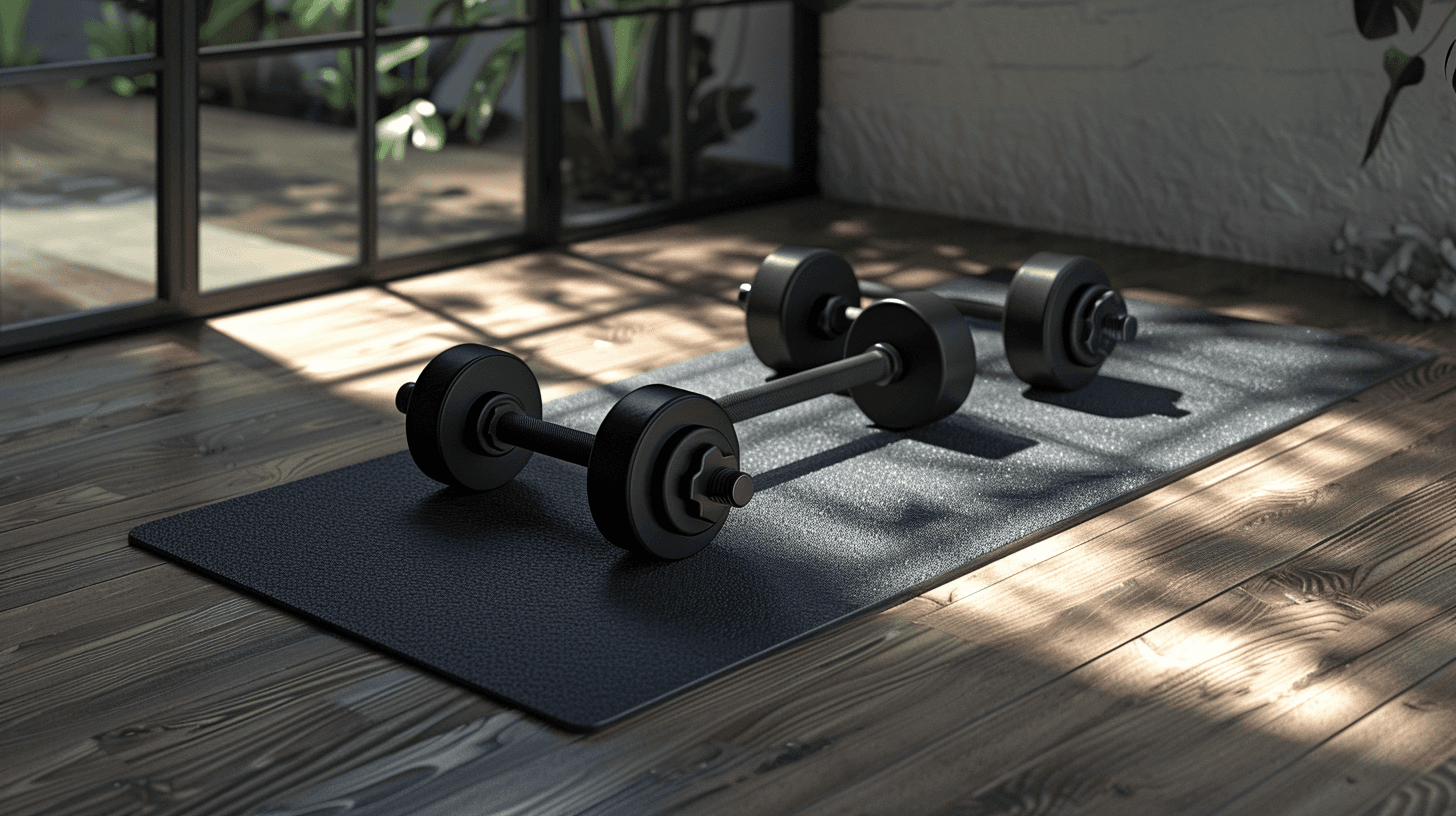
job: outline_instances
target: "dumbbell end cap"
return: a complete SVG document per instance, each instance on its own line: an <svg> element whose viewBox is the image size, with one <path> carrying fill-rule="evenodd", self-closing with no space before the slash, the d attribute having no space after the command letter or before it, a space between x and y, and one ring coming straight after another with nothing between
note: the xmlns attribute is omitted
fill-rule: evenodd
<svg viewBox="0 0 1456 816"><path fill-rule="evenodd" d="M710 477L707 489L708 498L720 504L741 508L748 504L755 492L755 487L751 476L740 471L721 468Z"/></svg>
<svg viewBox="0 0 1456 816"><path fill-rule="evenodd" d="M746 309L747 305L752 289L752 283L741 283L738 289L737 296L737 302L740 308Z"/></svg>
<svg viewBox="0 0 1456 816"><path fill-rule="evenodd" d="M1108 315L1104 323L1105 329L1113 334L1119 342L1128 342L1136 339L1138 328L1138 322L1136 318L1126 313Z"/></svg>
<svg viewBox="0 0 1456 816"><path fill-rule="evenodd" d="M395 396L395 405L398 411L403 414L407 414L412 394L415 387L415 382L405 382L398 390Z"/></svg>

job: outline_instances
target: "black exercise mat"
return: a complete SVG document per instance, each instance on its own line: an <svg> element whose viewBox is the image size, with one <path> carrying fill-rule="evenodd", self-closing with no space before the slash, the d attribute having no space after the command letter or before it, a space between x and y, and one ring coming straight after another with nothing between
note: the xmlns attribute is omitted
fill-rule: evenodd
<svg viewBox="0 0 1456 816"><path fill-rule="evenodd" d="M1073 395L1038 394L1012 378L993 325L973 323L981 374L959 414L911 433L875 430L844 397L829 396L739 424L744 466L759 490L705 551L683 561L666 563L631 557L601 539L586 508L584 470L537 455L514 483L487 495L456 494L423 477L404 452L139 526L131 541L568 727L594 729L838 621L908 595L985 553L1244 445L1433 357L1425 351L1317 330L1240 321L1195 310L1131 302L1143 330L1138 342L1121 347L1095 382ZM745 345L554 401L544 410L548 419L590 431L620 395L648 382L665 382L713 396L760 383L766 373Z"/></svg>

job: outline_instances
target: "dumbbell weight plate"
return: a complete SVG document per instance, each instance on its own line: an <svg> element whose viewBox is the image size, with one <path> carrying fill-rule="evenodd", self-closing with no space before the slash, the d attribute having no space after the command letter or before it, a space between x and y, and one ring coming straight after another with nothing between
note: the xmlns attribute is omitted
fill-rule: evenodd
<svg viewBox="0 0 1456 816"><path fill-rule="evenodd" d="M698 455L710 442L736 459L740 451L733 424L721 407L710 398L670 386L653 384L629 392L612 407L597 430L587 473L588 506L601 533L613 544L631 552L675 560L690 556L708 545L727 520L726 506L714 521L683 520L687 516L685 482L696 471Z"/></svg>
<svg viewBox="0 0 1456 816"><path fill-rule="evenodd" d="M746 306L746 330L750 344L759 360L778 371L804 370L841 359L843 339L818 331L815 324L827 303L834 296L843 297L851 307L860 304L859 284L849 263L831 250L785 246L765 258L754 278Z"/></svg>
<svg viewBox="0 0 1456 816"><path fill-rule="evenodd" d="M1076 319L1075 306L1082 293L1090 286L1110 287L1110 282L1099 266L1089 258L1042 251L1029 259L1016 274L1009 285L1003 319L1003 332L1006 355L1013 371L1018 378L1034 387L1057 391L1077 390L1091 381L1098 373L1102 362L1083 366L1073 358L1070 351Z"/></svg>
<svg viewBox="0 0 1456 816"><path fill-rule="evenodd" d="M539 420L543 411L538 381L523 361L511 354L476 344L461 344L436 355L421 372L410 395L405 421L406 436L412 458L425 475L444 484L479 491L494 489L511 481L528 462L533 452L516 446L501 454L488 453L478 442L479 405L492 396L502 393L514 398L523 413Z"/></svg>
<svg viewBox="0 0 1456 816"><path fill-rule="evenodd" d="M845 358L859 354L877 343L888 343L899 353L902 371L898 380L886 385L871 384L850 388L850 394L860 409L876 424L887 429L906 429L928 424L956 412L967 398L976 374L976 357L973 339L959 311L944 299L927 292L907 292L893 298L877 301L864 309L848 330L842 353Z"/></svg>

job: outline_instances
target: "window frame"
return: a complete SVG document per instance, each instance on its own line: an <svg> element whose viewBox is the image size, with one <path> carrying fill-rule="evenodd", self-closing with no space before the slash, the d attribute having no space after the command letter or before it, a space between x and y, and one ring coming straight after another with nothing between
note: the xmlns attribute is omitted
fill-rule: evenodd
<svg viewBox="0 0 1456 816"><path fill-rule="evenodd" d="M534 0L532 15L495 19L473 26L417 26L377 29L374 2L362 2L359 31L198 48L197 4L191 0L161 0L157 54L0 68L0 87L156 72L157 259L156 298L152 301L72 312L0 327L0 357L196 318L209 317L330 292L404 278L728 210L817 193L819 70L819 13L798 2L792 3L790 100L792 163L786 182L700 199L686 198L684 134L687 109L683 97L688 67L684 49L675 47L672 57L672 199L665 205L604 223L571 227L564 223L566 191L562 179L562 37L567 25L628 15L654 15L669 19L681 44L690 24L689 9L779 3L785 0L679 0L653 9L609 10L564 14L560 0ZM206 61L260 56L326 47L361 49L355 77L361 96L358 115L360 216L358 262L216 291L199 291L199 131L198 66ZM375 56L380 44L426 35L471 34L519 28L526 31L523 96L525 101L524 228L519 233L381 259L377 250L377 173L375 123L378 119Z"/></svg>

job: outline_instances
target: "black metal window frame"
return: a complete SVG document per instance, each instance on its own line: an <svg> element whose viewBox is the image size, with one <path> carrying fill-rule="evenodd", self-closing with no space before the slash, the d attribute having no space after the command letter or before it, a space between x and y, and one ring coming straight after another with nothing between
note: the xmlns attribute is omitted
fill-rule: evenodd
<svg viewBox="0 0 1456 816"><path fill-rule="evenodd" d="M533 13L524 17L504 17L469 26L420 26L376 28L374 3L361 2L360 31L199 48L197 5L193 0L161 0L157 54L109 58L0 69L0 87L156 72L157 216L156 299L149 301L68 313L0 328L0 357L200 317L209 317L363 285L388 281L737 208L816 193L819 68L819 13L800 3L792 3L790 102L792 114L792 169L786 183L693 200L687 199L685 136L688 38L692 21L687 10L778 3L785 0L682 0L651 9L602 10L565 14L558 0L533 0ZM213 292L199 290L199 131L198 66L204 61L253 57L330 47L361 49L355 68L358 99L360 219L359 261ZM380 44L424 36L471 34L510 29L526 30L525 85L524 229L520 233L383 259L377 253L377 92L376 51ZM591 226L568 226L564 221L566 191L562 179L562 37L567 25L630 15L665 17L675 29L670 106L673 118L670 158L671 202L650 211Z"/></svg>

